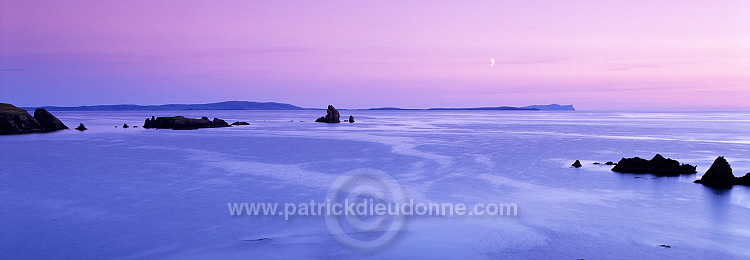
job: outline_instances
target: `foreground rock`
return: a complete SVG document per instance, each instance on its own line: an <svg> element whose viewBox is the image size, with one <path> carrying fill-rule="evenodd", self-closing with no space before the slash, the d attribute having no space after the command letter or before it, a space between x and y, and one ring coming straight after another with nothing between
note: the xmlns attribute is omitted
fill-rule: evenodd
<svg viewBox="0 0 750 260"><path fill-rule="evenodd" d="M80 123L78 127L75 128L76 130L83 131L88 129L83 125L85 124Z"/></svg>
<svg viewBox="0 0 750 260"><path fill-rule="evenodd" d="M582 165L579 160L576 160L571 166L578 168L583 166Z"/></svg>
<svg viewBox="0 0 750 260"><path fill-rule="evenodd" d="M192 130L202 128L230 127L230 125L223 120L216 118L210 121L207 117L203 117L199 119L187 118L182 116L168 117L156 117L156 118L152 116L149 120L149 118L146 119L143 127L146 128L167 129L180 130Z"/></svg>
<svg viewBox="0 0 750 260"><path fill-rule="evenodd" d="M326 116L318 118L315 122L334 123L340 123L340 115L338 111L331 105L329 105L327 109L327 111Z"/></svg>
<svg viewBox="0 0 750 260"><path fill-rule="evenodd" d="M738 178L734 176L730 165L723 156L719 156L712 164L705 174L700 179L695 181L696 183L700 183L705 185L717 187L730 187L734 185L746 185L750 186L750 173Z"/></svg>
<svg viewBox="0 0 750 260"><path fill-rule="evenodd" d="M659 154L657 154L650 160L646 160L638 157L630 158L622 158L612 169L612 171L623 173L649 173L659 175L669 175L692 174L696 173L696 166L685 164L681 164L676 160L665 158Z"/></svg>
<svg viewBox="0 0 750 260"><path fill-rule="evenodd" d="M10 104L0 103L0 135L11 134L20 134L31 133L48 132L66 129L69 129L61 121L44 109L36 109L33 117L25 110Z"/></svg>

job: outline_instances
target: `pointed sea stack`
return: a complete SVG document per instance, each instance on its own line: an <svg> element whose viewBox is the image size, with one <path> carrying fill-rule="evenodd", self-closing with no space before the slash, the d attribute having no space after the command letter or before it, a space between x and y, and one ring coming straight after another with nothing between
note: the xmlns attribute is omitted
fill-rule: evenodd
<svg viewBox="0 0 750 260"><path fill-rule="evenodd" d="M326 116L318 118L315 122L334 123L340 123L340 115L338 111L331 105L329 105L327 109L327 113Z"/></svg>
<svg viewBox="0 0 750 260"><path fill-rule="evenodd" d="M579 160L576 160L571 166L575 167L576 168L582 167L582 165Z"/></svg>
<svg viewBox="0 0 750 260"><path fill-rule="evenodd" d="M733 175L732 170L730 165L723 156L719 156L713 163L703 176L698 180L694 182L699 183L706 185L720 187L730 187L738 182L737 178ZM742 177L744 178L748 176Z"/></svg>
<svg viewBox="0 0 750 260"><path fill-rule="evenodd" d="M47 109L39 108L34 111L34 117L42 126L42 127L48 131L55 131L57 130L70 129L65 125L57 118L46 110Z"/></svg>
<svg viewBox="0 0 750 260"><path fill-rule="evenodd" d="M80 123L78 127L75 128L76 130L83 131L88 129L85 127L83 123Z"/></svg>
<svg viewBox="0 0 750 260"><path fill-rule="evenodd" d="M350 115L349 118L348 122L351 123L355 123L354 117Z"/></svg>

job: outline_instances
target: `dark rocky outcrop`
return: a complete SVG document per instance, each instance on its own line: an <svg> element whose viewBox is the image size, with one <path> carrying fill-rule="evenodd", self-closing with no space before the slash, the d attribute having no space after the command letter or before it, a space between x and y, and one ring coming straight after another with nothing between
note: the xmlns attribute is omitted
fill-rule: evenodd
<svg viewBox="0 0 750 260"><path fill-rule="evenodd" d="M736 183L737 185L741 185L750 186L750 173L746 173L745 176L737 178L737 182Z"/></svg>
<svg viewBox="0 0 750 260"><path fill-rule="evenodd" d="M668 175L691 174L696 173L696 166L685 164L681 164L676 160L665 158L659 154L657 154L650 160L648 160L637 157L631 158L622 158L612 169L612 171L623 173L649 173L659 175Z"/></svg>
<svg viewBox="0 0 750 260"><path fill-rule="evenodd" d="M237 121L231 124L232 125L250 125L249 123L242 121Z"/></svg>
<svg viewBox="0 0 750 260"><path fill-rule="evenodd" d="M88 129L85 127L83 123L80 123L78 127L75 128L76 130L83 131Z"/></svg>
<svg viewBox="0 0 750 260"><path fill-rule="evenodd" d="M143 126L145 128L167 129L180 130L192 130L202 128L230 127L230 125L223 120L216 118L210 121L207 117L203 117L199 119L190 118L186 118L182 116L168 117L156 117L156 118L152 116L151 119L147 118Z"/></svg>
<svg viewBox="0 0 750 260"><path fill-rule="evenodd" d="M338 111L332 105L328 105L326 116L318 118L315 122L334 123L340 123L340 115Z"/></svg>
<svg viewBox="0 0 750 260"><path fill-rule="evenodd" d="M576 160L571 166L578 168L583 166L582 165L579 160Z"/></svg>
<svg viewBox="0 0 750 260"><path fill-rule="evenodd" d="M42 132L48 132L66 129L69 129L61 121L44 109L36 109L33 117L25 110L10 104L0 103L0 135L11 134L37 133Z"/></svg>
<svg viewBox="0 0 750 260"><path fill-rule="evenodd" d="M351 123L355 123L354 117L350 115L349 118L348 122Z"/></svg>
<svg viewBox="0 0 750 260"><path fill-rule="evenodd" d="M696 183L700 183L705 185L717 187L724 187L728 188L734 185L746 185L750 186L750 173L738 178L734 176L730 165L722 155L715 159L715 160L710 167L706 172L700 179L695 181Z"/></svg>
<svg viewBox="0 0 750 260"><path fill-rule="evenodd" d="M609 161L604 164L606 165L615 165L617 164L611 161Z"/></svg>
<svg viewBox="0 0 750 260"><path fill-rule="evenodd" d="M127 124L123 124L123 126L121 127L125 128L129 128L129 125Z"/></svg>
<svg viewBox="0 0 750 260"><path fill-rule="evenodd" d="M65 125L57 118L46 110L42 108L37 108L34 113L34 118L41 124L43 128L49 131L53 131L67 129L69 128Z"/></svg>

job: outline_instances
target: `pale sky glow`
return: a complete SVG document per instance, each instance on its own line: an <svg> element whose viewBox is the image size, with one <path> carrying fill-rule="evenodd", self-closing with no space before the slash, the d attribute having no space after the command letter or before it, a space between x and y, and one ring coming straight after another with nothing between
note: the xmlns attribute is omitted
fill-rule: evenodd
<svg viewBox="0 0 750 260"><path fill-rule="evenodd" d="M323 107L328 104L351 108L395 106L412 108L453 106L460 107L544 104L552 103L571 104L583 110L750 110L750 1L728 1L266 1L107 1L99 0L65 1L0 0L0 101L24 106L55 105L200 103L230 100L275 101L307 107ZM490 69L490 56L498 62Z"/></svg>

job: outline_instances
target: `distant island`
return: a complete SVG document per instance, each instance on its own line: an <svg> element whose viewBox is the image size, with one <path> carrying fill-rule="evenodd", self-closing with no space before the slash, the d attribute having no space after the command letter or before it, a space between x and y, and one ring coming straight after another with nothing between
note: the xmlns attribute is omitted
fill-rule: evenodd
<svg viewBox="0 0 750 260"><path fill-rule="evenodd" d="M305 108L285 103L271 102L230 101L201 104L177 104L155 105L135 105L131 104L79 106L71 107L49 106L38 107L51 111L116 111L139 110L320 110L317 108ZM534 105L522 107L512 107L508 106L490 107L460 108L439 108L415 109L390 107L363 109L356 110L543 110L566 111L575 111L573 105L564 105L552 104L550 105ZM36 107L23 107L28 110L36 109Z"/></svg>

